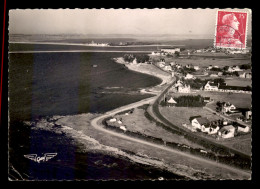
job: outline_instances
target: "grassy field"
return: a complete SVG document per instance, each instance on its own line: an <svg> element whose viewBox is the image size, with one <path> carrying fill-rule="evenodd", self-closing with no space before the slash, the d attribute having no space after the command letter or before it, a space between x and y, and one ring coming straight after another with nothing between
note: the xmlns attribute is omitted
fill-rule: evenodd
<svg viewBox="0 0 260 189"><path fill-rule="evenodd" d="M225 82L228 84L226 85L237 86L252 86L252 81L253 80L244 78L236 77L231 77L233 78L225 79Z"/></svg>
<svg viewBox="0 0 260 189"><path fill-rule="evenodd" d="M163 116L173 123L174 125L178 126L182 126L183 123L190 124L189 118L192 116L201 116L206 117L211 121L217 120L221 118L220 117L215 115L212 113L202 108L198 107L159 107L159 109Z"/></svg>
<svg viewBox="0 0 260 189"><path fill-rule="evenodd" d="M233 104L238 108L250 108L252 103L252 101L251 94L233 93L232 94L219 92L214 92L200 91L196 94L199 94L203 96L207 96L214 100L214 102L207 105L208 107L213 109L214 111L216 108L216 102L219 101L229 102Z"/></svg>
<svg viewBox="0 0 260 189"><path fill-rule="evenodd" d="M239 59L233 58L226 58L208 57L200 57L182 58L171 57L161 56L162 57L157 56L152 59L159 61L162 58L166 59L165 60L165 62L171 62L176 61L176 63L183 65L187 65L189 64L199 66L202 68L208 67L210 65L222 67L227 66L239 65L251 63L251 62L250 58L243 58Z"/></svg>
<svg viewBox="0 0 260 189"><path fill-rule="evenodd" d="M187 145L192 147L193 148L201 148L205 149L202 146L192 143L183 137L169 132L160 127L156 126L156 123L152 122L145 117L144 114L145 110L137 108L135 108L132 114L126 115L125 114L121 115L114 116L118 119L122 118L122 125L125 125L127 129L128 130L132 132L139 132L139 133L163 139L165 141L173 142Z"/></svg>

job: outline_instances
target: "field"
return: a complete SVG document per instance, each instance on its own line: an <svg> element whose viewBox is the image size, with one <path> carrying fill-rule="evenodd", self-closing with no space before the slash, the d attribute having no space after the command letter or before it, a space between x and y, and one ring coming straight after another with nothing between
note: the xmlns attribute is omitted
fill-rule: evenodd
<svg viewBox="0 0 260 189"><path fill-rule="evenodd" d="M163 116L173 123L174 125L178 126L182 126L183 123L190 124L189 118L193 116L197 116L199 115L205 117L206 117L211 121L217 120L221 118L220 117L215 115L212 113L202 108L198 107L159 107L159 109Z"/></svg>
<svg viewBox="0 0 260 189"><path fill-rule="evenodd" d="M178 143L187 145L192 147L193 148L199 148L204 149L203 147L197 144L192 143L183 137L169 132L158 126L153 122L147 119L144 115L145 110L139 108L135 108L133 112L134 113L132 113L128 115L123 114L121 115L116 115L115 118L120 119L122 119L122 125L125 125L127 129L128 130L132 132L139 132L139 133L163 139L165 141ZM114 124L118 126L120 125L118 124Z"/></svg>
<svg viewBox="0 0 260 189"><path fill-rule="evenodd" d="M222 67L227 66L239 65L246 64L250 63L252 61L248 58L231 58L225 57L227 58L209 57L199 57L199 56L188 58L180 58L161 56L162 57L158 56L152 58L155 60L160 60L160 58L164 58L165 60L165 62L171 62L175 61L177 64L184 65L189 65L187 64L199 66L200 68L207 67L210 65Z"/></svg>
<svg viewBox="0 0 260 189"><path fill-rule="evenodd" d="M219 101L229 102L233 104L238 108L250 108L252 103L252 101L251 94L250 94L232 93L232 94L220 92L214 92L200 91L197 93L203 96L207 96L214 100L214 102L207 105L210 108L214 110L216 109L216 102Z"/></svg>
<svg viewBox="0 0 260 189"><path fill-rule="evenodd" d="M252 86L252 81L253 80L244 78L236 77L232 77L234 78L229 78L225 79L225 82L228 84L226 85L237 86Z"/></svg>

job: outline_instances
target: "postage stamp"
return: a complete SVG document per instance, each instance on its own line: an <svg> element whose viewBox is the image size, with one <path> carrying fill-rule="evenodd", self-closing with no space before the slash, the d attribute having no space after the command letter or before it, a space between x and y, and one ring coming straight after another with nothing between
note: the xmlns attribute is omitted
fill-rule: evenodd
<svg viewBox="0 0 260 189"><path fill-rule="evenodd" d="M217 11L217 16L215 32L215 44L214 42L215 47L226 48L231 48L244 49L246 48L247 32L248 12L226 11L221 10Z"/></svg>

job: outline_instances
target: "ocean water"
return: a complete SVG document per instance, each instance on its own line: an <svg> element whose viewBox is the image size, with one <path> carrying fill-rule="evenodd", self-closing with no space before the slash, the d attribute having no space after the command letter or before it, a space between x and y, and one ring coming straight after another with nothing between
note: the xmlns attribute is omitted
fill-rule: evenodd
<svg viewBox="0 0 260 189"><path fill-rule="evenodd" d="M138 180L147 179L157 179L162 176L166 179L185 179L185 178L172 173L155 168L151 166L147 166L129 161L121 157L116 157L102 153L92 152L83 152L82 147L71 138L69 138L62 134L58 134L47 131L31 129L23 125L22 121L29 120L34 120L42 117L54 115L67 115L90 112L105 112L126 104L140 100L149 97L149 95L143 95L136 92L140 88L152 86L159 84L161 80L151 76L131 71L127 69L122 65L113 62L111 58L122 56L125 53L49 53L15 54L9 54L9 96L10 100L9 107L10 117L9 140L9 163L21 174L23 178L31 180L60 180L91 179L95 180L128 179ZM22 157L26 154L34 154L42 155L50 152L57 152L58 156L56 158L44 163L37 163ZM14 179L16 178L21 179L20 176L10 169L10 178ZM92 66L97 64L97 68Z"/></svg>
<svg viewBox="0 0 260 189"><path fill-rule="evenodd" d="M101 113L151 96L149 94L142 95L137 92L140 88L153 86L158 84L162 81L155 77L135 72L129 70L123 65L115 63L111 58L123 56L123 53L49 53L17 54L9 54L9 84L10 114L11 120L32 120L41 116L54 115L67 115L91 112L92 113L98 112Z"/></svg>

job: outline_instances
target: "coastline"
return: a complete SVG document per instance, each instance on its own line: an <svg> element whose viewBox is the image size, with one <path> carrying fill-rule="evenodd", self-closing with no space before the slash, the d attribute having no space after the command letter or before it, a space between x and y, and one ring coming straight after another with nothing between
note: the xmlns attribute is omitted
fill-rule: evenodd
<svg viewBox="0 0 260 189"><path fill-rule="evenodd" d="M120 57L112 59L117 63L125 65L129 70L141 73L150 75L158 78L161 79L162 82L158 85L152 87L146 88L141 89L140 92L143 93L148 93L157 94L162 91L165 85L170 83L172 80L170 73L165 72L159 69L153 65L151 64L145 64L139 63L141 64L136 64L126 63L123 59L123 57Z"/></svg>

